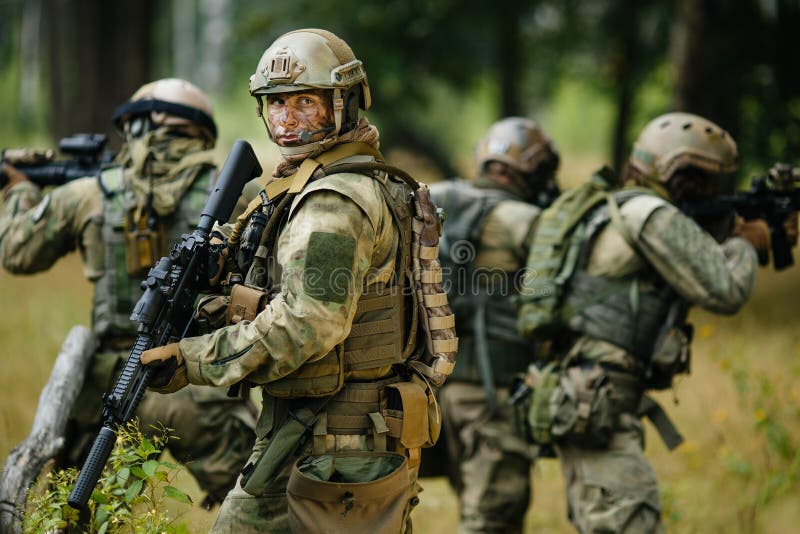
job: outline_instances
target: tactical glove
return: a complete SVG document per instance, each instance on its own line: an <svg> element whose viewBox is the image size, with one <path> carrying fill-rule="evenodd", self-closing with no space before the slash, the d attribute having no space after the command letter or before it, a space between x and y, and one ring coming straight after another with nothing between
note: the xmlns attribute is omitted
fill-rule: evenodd
<svg viewBox="0 0 800 534"><path fill-rule="evenodd" d="M28 181L28 178L26 174L20 171L8 163L2 163L2 169L8 179L6 184L2 190L3 198L6 198L10 189L17 184Z"/></svg>
<svg viewBox="0 0 800 534"><path fill-rule="evenodd" d="M186 366L179 347L179 343L171 343L164 346L154 348L143 352L141 358L142 364L152 367L150 382L147 388L160 393L173 393L188 385Z"/></svg>
<svg viewBox="0 0 800 534"><path fill-rule="evenodd" d="M758 256L759 264L765 267L769 262L769 255L771 246L770 231L766 222L762 219L757 219L749 221L745 221L738 219L731 235L741 237L747 240L755 249Z"/></svg>

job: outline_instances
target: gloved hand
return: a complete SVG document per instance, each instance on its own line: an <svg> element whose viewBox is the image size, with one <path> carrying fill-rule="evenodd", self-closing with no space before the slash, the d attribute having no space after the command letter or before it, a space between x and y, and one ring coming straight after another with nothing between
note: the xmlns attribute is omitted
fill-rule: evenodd
<svg viewBox="0 0 800 534"><path fill-rule="evenodd" d="M8 179L6 185L2 189L2 193L4 198L6 197L9 190L15 185L22 182L28 181L28 178L26 174L20 171L8 163L2 163L3 171L7 178Z"/></svg>
<svg viewBox="0 0 800 534"><path fill-rule="evenodd" d="M737 217L737 220L732 235L741 237L749 241L756 251L758 256L759 264L765 267L769 262L769 255L771 247L770 232L768 225L763 219L756 219L746 222L742 219Z"/></svg>
<svg viewBox="0 0 800 534"><path fill-rule="evenodd" d="M798 241L798 212L792 212L785 220L783 225L787 240L792 247L796 246Z"/></svg>
<svg viewBox="0 0 800 534"><path fill-rule="evenodd" d="M148 388L160 393L173 393L188 385L188 380L186 368L178 343L176 342L144 351L141 357L142 364L152 367L150 381Z"/></svg>

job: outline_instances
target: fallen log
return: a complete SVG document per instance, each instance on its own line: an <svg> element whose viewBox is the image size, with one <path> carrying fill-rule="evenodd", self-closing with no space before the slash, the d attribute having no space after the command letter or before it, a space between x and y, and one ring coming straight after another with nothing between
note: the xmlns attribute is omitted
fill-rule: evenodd
<svg viewBox="0 0 800 534"><path fill-rule="evenodd" d="M30 434L10 452L0 476L0 533L20 533L22 526L22 511L25 507L28 491L40 474L46 463L57 456L63 447L67 421L73 405L82 387L91 356L96 348L96 339L88 328L78 325L71 329L62 345L48 381L41 393Z"/></svg>

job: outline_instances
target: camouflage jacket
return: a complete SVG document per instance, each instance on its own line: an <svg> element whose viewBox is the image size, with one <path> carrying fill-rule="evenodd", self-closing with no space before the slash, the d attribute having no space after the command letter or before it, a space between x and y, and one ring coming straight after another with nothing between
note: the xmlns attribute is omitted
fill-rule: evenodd
<svg viewBox="0 0 800 534"><path fill-rule="evenodd" d="M733 314L746 302L751 292L757 267L757 257L754 249L746 240L736 237L730 238L720 244L709 234L672 204L656 195L639 195L624 203L620 208L622 220L634 241L635 251L612 223L600 230L590 248L586 264L582 270L591 277L612 282L616 280L636 280L642 294L663 291L664 282L672 292L672 298L682 298L689 304L720 314ZM584 358L613 364L623 368L634 368L635 357L614 344L584 335L578 341L580 351Z"/></svg>
<svg viewBox="0 0 800 534"><path fill-rule="evenodd" d="M288 217L279 230L275 247L276 294L253 321L244 321L221 328L207 335L182 339L179 346L186 361L189 381L196 384L229 385L245 379L260 384L277 381L309 362L322 358L348 337L364 286L389 282L395 274L400 233L375 179L358 174L332 174L312 182L293 200ZM343 273L334 281L347 287L337 286L336 298L332 298L326 285L334 280L329 275L317 279L304 273Z"/></svg>

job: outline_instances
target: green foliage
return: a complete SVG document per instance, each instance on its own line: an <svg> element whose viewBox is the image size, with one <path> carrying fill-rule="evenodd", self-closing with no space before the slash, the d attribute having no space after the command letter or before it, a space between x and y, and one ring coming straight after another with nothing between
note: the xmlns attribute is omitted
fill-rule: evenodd
<svg viewBox="0 0 800 534"><path fill-rule="evenodd" d="M110 533L168 533L181 534L188 531L184 525L176 525L166 511L166 498L189 506L193 503L188 495L172 485L179 472L178 466L158 459L170 436L165 428L161 428L150 438L143 435L135 421L119 431L116 445L104 472L88 503L88 514L82 519L79 513L67 505L67 498L79 473L75 468L49 473L45 490L41 493L32 490L28 500L28 509L25 514L24 527L25 532L51 532L58 529L80 529L84 532L101 534Z"/></svg>

